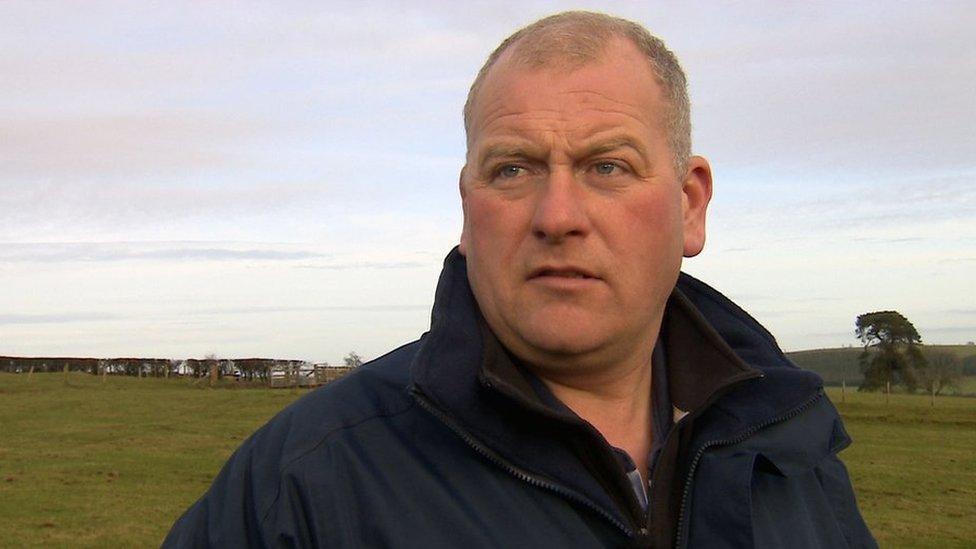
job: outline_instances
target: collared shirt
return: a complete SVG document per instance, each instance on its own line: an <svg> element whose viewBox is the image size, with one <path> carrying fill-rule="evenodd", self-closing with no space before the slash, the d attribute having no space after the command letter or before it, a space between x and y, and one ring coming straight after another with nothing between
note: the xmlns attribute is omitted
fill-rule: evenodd
<svg viewBox="0 0 976 549"><path fill-rule="evenodd" d="M652 444L647 461L647 471L643 472L638 471L636 464L626 452L616 447L611 447L626 472L636 496L646 512L649 502L648 496L651 486L650 472L653 470L672 425L674 416L668 386L666 359L664 348L659 339L652 353L652 382L651 386L652 394L651 402L652 414Z"/></svg>
<svg viewBox="0 0 976 549"><path fill-rule="evenodd" d="M673 411L668 386L668 378L664 346L659 339L653 350L652 359L651 407L652 411L652 444L647 461L648 471L640 472L631 457L621 449L611 446L614 453L630 482L636 496L645 512L648 506L651 481L649 471L652 471L673 423ZM542 402L551 408L573 413L563 402L559 400L539 378L527 369L523 369L523 373Z"/></svg>

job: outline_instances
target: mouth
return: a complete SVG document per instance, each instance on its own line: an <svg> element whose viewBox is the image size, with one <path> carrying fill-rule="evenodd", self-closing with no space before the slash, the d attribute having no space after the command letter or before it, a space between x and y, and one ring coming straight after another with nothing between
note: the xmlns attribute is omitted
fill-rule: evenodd
<svg viewBox="0 0 976 549"><path fill-rule="evenodd" d="M595 274L588 270L572 266L568 267L550 267L546 266L533 270L530 274L529 279L543 278L577 280L600 279Z"/></svg>

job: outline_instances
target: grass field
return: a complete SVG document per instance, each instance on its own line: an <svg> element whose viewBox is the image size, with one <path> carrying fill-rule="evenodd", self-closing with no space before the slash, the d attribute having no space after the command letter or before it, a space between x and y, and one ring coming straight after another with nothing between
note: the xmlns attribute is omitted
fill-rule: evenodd
<svg viewBox="0 0 976 549"><path fill-rule="evenodd" d="M103 383L99 378L78 373L65 378L60 374L0 375L0 546L157 546L176 517L205 490L223 462L244 437L303 392L288 390L209 388L186 381L113 377ZM856 443L842 454L851 471L864 515L884 547L976 547L976 431L976 398L938 397L934 409L926 396L892 395L888 405L881 394L860 394L830 389L831 396L841 411Z"/></svg>
<svg viewBox="0 0 976 549"><path fill-rule="evenodd" d="M828 393L842 414L854 444L841 454L850 471L864 516L882 547L976 547L976 398L956 397L937 397L933 408L929 396L893 394L887 405L883 394L847 391L842 399L840 388L829 388Z"/></svg>
<svg viewBox="0 0 976 549"><path fill-rule="evenodd" d="M35 374L29 383L25 374L0 374L0 546L158 546L174 519L205 490L223 462L245 437L300 394L286 389L211 389L176 380L124 377L109 377L103 385L99 377L73 372L65 386L62 374Z"/></svg>

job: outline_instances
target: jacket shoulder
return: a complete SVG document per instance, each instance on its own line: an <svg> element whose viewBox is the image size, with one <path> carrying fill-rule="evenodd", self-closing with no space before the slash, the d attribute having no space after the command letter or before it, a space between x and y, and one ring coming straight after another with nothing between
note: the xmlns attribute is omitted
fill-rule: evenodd
<svg viewBox="0 0 976 549"><path fill-rule="evenodd" d="M262 450L277 454L276 461L286 464L319 445L335 433L355 426L372 418L397 413L411 406L413 401L407 391L410 382L409 367L420 343L415 341L407 344L361 366L343 377L313 391L294 402L274 417L245 444L258 445Z"/></svg>
<svg viewBox="0 0 976 549"><path fill-rule="evenodd" d="M367 363L341 378L315 390L286 407L246 440L227 461L206 493L177 520L164 543L164 547L243 546L265 545L268 540L262 539L261 523L278 499L289 467L311 454L325 450L334 438L380 418L386 418L404 413L414 407L409 392L409 366L420 344L416 340Z"/></svg>

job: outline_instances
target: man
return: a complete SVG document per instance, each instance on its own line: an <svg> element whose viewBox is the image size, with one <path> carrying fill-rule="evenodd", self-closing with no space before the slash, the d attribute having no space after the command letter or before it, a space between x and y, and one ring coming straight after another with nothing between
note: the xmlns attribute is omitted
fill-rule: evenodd
<svg viewBox="0 0 976 549"><path fill-rule="evenodd" d="M238 449L208 492L176 523L165 546L581 547L620 546L659 547L834 547L875 545L857 510L847 473L835 454L850 442L817 377L792 366L763 327L716 291L679 272L682 258L701 252L712 183L708 162L690 154L690 129L685 79L674 56L639 25L602 15L572 12L545 18L511 36L493 53L473 84L465 110L468 151L460 179L464 224L459 247L448 256L437 290L430 332L289 407Z"/></svg>

